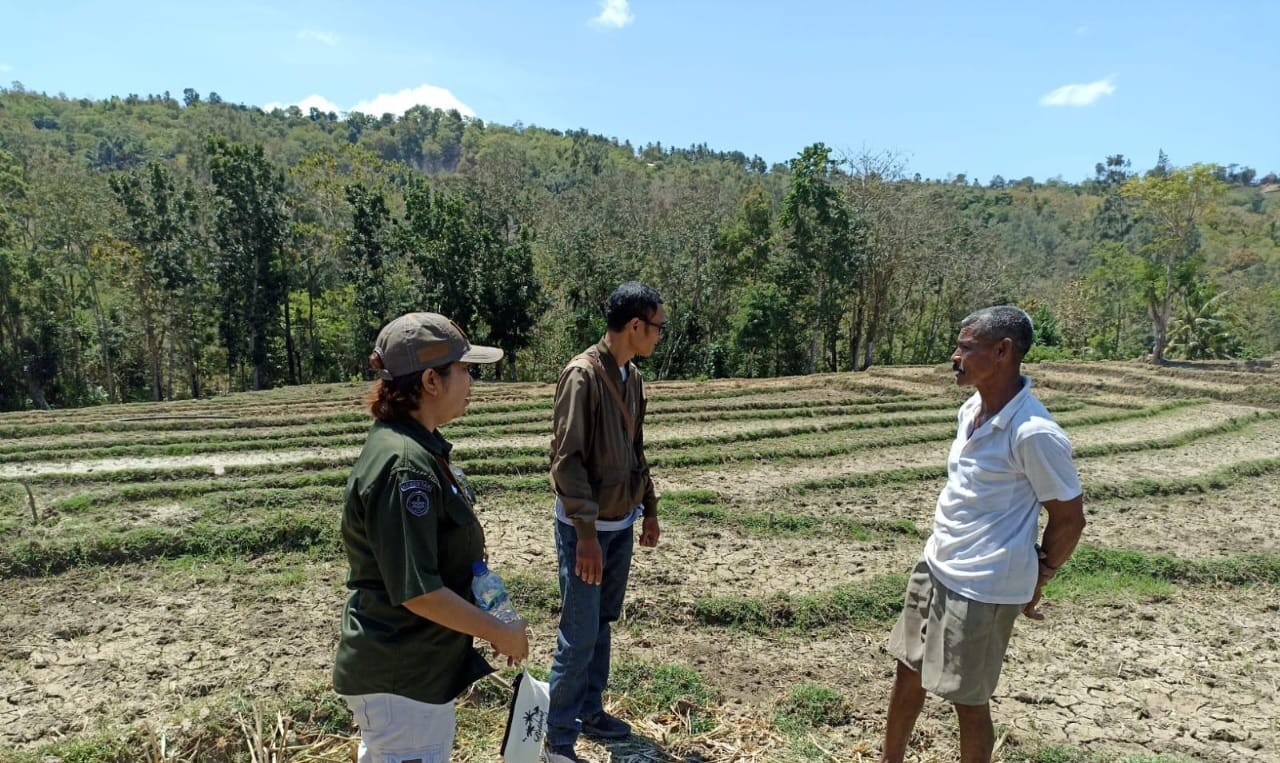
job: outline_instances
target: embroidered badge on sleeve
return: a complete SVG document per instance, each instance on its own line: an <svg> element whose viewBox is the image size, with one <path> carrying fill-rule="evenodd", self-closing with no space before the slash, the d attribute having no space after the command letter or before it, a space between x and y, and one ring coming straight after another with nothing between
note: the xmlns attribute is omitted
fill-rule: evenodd
<svg viewBox="0 0 1280 763"><path fill-rule="evenodd" d="M431 510L430 494L434 487L432 482L421 480L406 480L399 485L403 507L414 517L423 517Z"/></svg>

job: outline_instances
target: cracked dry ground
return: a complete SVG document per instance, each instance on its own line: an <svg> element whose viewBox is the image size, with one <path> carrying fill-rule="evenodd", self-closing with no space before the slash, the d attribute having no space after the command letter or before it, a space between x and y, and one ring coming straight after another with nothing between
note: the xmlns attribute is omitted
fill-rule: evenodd
<svg viewBox="0 0 1280 763"><path fill-rule="evenodd" d="M174 723L174 709L193 717L202 700L230 693L259 698L313 692L327 680L341 592L342 565L287 554L241 562L126 567L67 573L51 580L10 580L0 583L0 594L10 603L1 622L4 699L0 720L5 743L21 747L93 731L101 723ZM995 718L1021 741L1063 742L1095 748L1178 754L1200 760L1271 759L1280 739L1276 723L1280 651L1276 597L1254 590L1181 587L1160 598L1129 597L1102 603L1050 603L1046 623L1020 622L994 705ZM814 634L778 633L758 634L696 625L666 579L673 564L689 564L690 577L698 576L697 527L671 526L663 549L638 557L629 621L619 628L614 647L620 655L695 667L731 704L766 717L793 684L807 680L842 689L853 711L853 724L840 732L850 745L877 735L892 666L881 650L888 626L830 629ZM753 580L792 565L793 544L754 546ZM930 701L920 731L929 738L955 741L950 711ZM551 619L544 615L534 626L535 661L546 664L554 638ZM551 554L528 550L529 571L550 575ZM901 548L904 562L915 549ZM727 533L726 544L743 542Z"/></svg>

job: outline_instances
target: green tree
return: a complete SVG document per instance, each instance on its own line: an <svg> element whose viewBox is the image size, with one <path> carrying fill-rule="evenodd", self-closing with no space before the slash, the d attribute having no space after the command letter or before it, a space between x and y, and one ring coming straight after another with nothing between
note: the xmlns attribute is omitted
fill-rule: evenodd
<svg viewBox="0 0 1280 763"><path fill-rule="evenodd" d="M467 328L476 338L502 347L509 357L504 359L508 378L515 378L517 352L529 345L544 304L541 287L535 275L531 235L502 205L489 205L482 188L468 182L455 190L433 190L424 183L414 182L406 195L406 225L402 240L421 273L425 304Z"/></svg>
<svg viewBox="0 0 1280 763"><path fill-rule="evenodd" d="M838 167L825 144L818 143L805 148L798 157L790 162L791 182L782 204L779 223L786 236L786 242L795 259L788 284L791 298L801 307L809 322L811 334L809 372L815 371L819 345L823 345L828 371L837 369L836 343L849 285L859 276L858 227L853 224L833 182Z"/></svg>
<svg viewBox="0 0 1280 763"><path fill-rule="evenodd" d="M111 334L104 291L107 274L93 256L95 245L107 236L108 196L102 176L91 172L72 147L43 145L30 156L26 172L29 185L23 223L31 277L28 289L30 331L38 359L29 365L46 373L40 382L53 405L83 405L95 397L91 376L111 378ZM92 313L93 329L87 331L80 311L87 306ZM96 347L87 339L95 336Z"/></svg>
<svg viewBox="0 0 1280 763"><path fill-rule="evenodd" d="M1120 154L1107 156L1105 163L1099 163L1095 165L1094 187L1103 195L1103 200L1094 214L1092 222L1095 240L1100 241L1127 241L1134 224L1132 202L1121 191L1125 184L1133 175L1129 170L1131 163Z"/></svg>
<svg viewBox="0 0 1280 763"><path fill-rule="evenodd" d="M358 341L357 354L366 347L372 347L379 328L393 317L390 313L391 294L385 289L387 261L392 255L391 246L396 237L389 210L383 195L358 183L346 187L345 194L352 211L352 224L346 241L343 274L349 284L354 288L356 335Z"/></svg>
<svg viewBox="0 0 1280 763"><path fill-rule="evenodd" d="M152 162L144 172L136 171L111 177L109 183L123 213L119 222L121 239L129 246L107 248L102 252L112 259L133 293L145 340L152 400L160 400L165 396L162 363L164 357L182 356L184 362L188 389L192 397L200 396L199 341L203 296L195 258L198 247L198 204L193 187L180 188L169 171L162 163ZM170 337L167 351L164 343L166 333Z"/></svg>
<svg viewBox="0 0 1280 763"><path fill-rule="evenodd" d="M473 257L483 247L482 231L476 226L465 194L433 190L426 182L418 180L411 183L405 194L406 217L403 229L404 248L421 273L421 301L429 309L447 316L464 327L469 327L476 317L478 308Z"/></svg>
<svg viewBox="0 0 1280 763"><path fill-rule="evenodd" d="M764 282L753 284L746 290L736 313L733 318L734 340L737 352L743 358L741 372L748 377L776 375L785 371L786 365L782 356L788 347L787 338L792 335L794 327L787 298L775 284Z"/></svg>
<svg viewBox="0 0 1280 763"><path fill-rule="evenodd" d="M262 144L248 146L213 137L205 143L215 195L214 237L219 250L213 262L219 297L219 333L226 349L229 381L246 357L252 368L251 389L258 390L271 385L271 369L268 365L271 341L281 333L279 321L289 285L282 261L287 226L284 211L284 174L266 159Z"/></svg>
<svg viewBox="0 0 1280 763"><path fill-rule="evenodd" d="M1103 358L1115 358L1128 357L1142 351L1133 347L1131 336L1135 328L1141 325L1146 311L1146 296L1142 285L1147 264L1120 242L1104 241L1095 247L1091 255L1092 267L1084 279L1084 289L1090 314L1088 336L1088 345ZM1142 337L1144 342L1147 334L1143 330Z"/></svg>
<svg viewBox="0 0 1280 763"><path fill-rule="evenodd" d="M1139 250L1147 265L1143 281L1154 337L1152 360L1156 363L1163 363L1168 339L1168 329L1176 297L1200 276L1201 227L1225 191L1225 186L1218 179L1213 165L1194 165L1184 169L1166 169L1127 181L1121 192L1137 204L1137 217L1151 225L1152 236Z"/></svg>
<svg viewBox="0 0 1280 763"><path fill-rule="evenodd" d="M769 265L773 251L773 216L770 200L760 184L754 182L740 203L737 214L717 236L714 243L715 250L730 261L731 268L726 275L734 280L749 274L761 274Z"/></svg>
<svg viewBox="0 0 1280 763"><path fill-rule="evenodd" d="M1236 329L1238 323L1228 308L1225 299L1225 293L1216 293L1211 284L1198 282L1186 289L1180 297L1177 307L1172 317L1169 334L1168 355L1191 360L1225 359L1239 356L1244 348Z"/></svg>
<svg viewBox="0 0 1280 763"><path fill-rule="evenodd" d="M503 349L506 378L513 381L517 378L517 353L530 345L538 319L545 307L541 286L535 276L531 240L528 233L522 230L514 241L506 241L492 228L477 259L479 290L478 316L487 327L487 340ZM503 375L499 367L499 378Z"/></svg>
<svg viewBox="0 0 1280 763"><path fill-rule="evenodd" d="M26 362L24 350L26 335L26 322L24 312L24 296L27 292L27 257L21 250L20 205L26 201L27 185L22 168L13 155L0 148L0 410L9 410L21 407L27 385ZM43 396L33 402L40 408L43 401Z"/></svg>

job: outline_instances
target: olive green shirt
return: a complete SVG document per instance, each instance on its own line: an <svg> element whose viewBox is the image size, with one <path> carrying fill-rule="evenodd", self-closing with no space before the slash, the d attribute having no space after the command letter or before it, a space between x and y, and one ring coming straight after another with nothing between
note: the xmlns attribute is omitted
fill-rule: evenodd
<svg viewBox="0 0 1280 763"><path fill-rule="evenodd" d="M473 492L459 470L446 466L451 446L437 431L429 431L414 420L375 423L347 482L341 533L350 568L346 586L354 592L345 606L334 671L334 689L345 696L385 692L436 705L452 701L471 683L493 670L474 648L472 637L418 616L403 606L403 602L445 587L472 603L470 564L485 557L484 534L472 510Z"/></svg>
<svg viewBox="0 0 1280 763"><path fill-rule="evenodd" d="M618 364L603 340L571 360L562 373L556 389L553 414L553 435L550 472L553 489L580 537L595 537L595 521L621 519L641 505L645 516L657 516L658 499L644 452L643 423L647 405L641 373L629 362L627 380L623 382ZM623 416L591 359L594 355L618 387L635 421L635 439L629 438Z"/></svg>

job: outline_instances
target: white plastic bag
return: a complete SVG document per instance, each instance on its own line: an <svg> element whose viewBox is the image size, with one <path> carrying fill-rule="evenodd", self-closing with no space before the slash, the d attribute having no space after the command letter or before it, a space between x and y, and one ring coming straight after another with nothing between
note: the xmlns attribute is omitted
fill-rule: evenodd
<svg viewBox="0 0 1280 763"><path fill-rule="evenodd" d="M514 685L507 725L501 749L502 760L506 763L540 763L549 707L549 683L532 678L525 669L518 677Z"/></svg>

